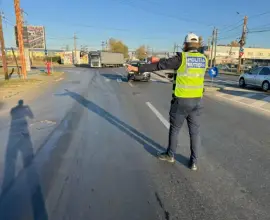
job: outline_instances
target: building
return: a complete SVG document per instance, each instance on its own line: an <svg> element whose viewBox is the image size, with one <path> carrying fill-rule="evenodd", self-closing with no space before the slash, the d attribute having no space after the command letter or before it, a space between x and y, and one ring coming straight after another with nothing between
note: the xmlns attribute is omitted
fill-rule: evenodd
<svg viewBox="0 0 270 220"><path fill-rule="evenodd" d="M242 64L266 65L270 65L270 47L269 49L265 48L244 48L244 54L242 57ZM216 64L238 64L239 49L241 49L238 47L224 46L217 46L216 51ZM204 52L209 58L210 59L211 54L211 50L210 50L206 47ZM214 57L214 53L213 51L213 55Z"/></svg>
<svg viewBox="0 0 270 220"><path fill-rule="evenodd" d="M56 50L47 50L48 56L49 57L60 57L61 59L61 63L66 64L88 64L88 55L86 54L82 55L78 49L76 52L76 57L74 51ZM45 50L41 49L30 49L29 52L29 56L33 64L34 63L39 62L43 63L44 61L45 56L46 58ZM11 48L6 48L7 62L11 65L15 62L14 59L13 53ZM19 54L19 50L16 48L13 49L15 57L19 60L20 59ZM1 55L0 53L0 57L1 59Z"/></svg>

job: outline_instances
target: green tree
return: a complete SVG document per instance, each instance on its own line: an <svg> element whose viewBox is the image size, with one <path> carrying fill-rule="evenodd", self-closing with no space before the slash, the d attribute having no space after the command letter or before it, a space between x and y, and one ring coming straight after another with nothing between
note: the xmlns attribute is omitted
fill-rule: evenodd
<svg viewBox="0 0 270 220"><path fill-rule="evenodd" d="M121 40L117 40L113 38L109 39L109 51L112 52L122 53L123 54L125 58L128 58L128 48Z"/></svg>
<svg viewBox="0 0 270 220"><path fill-rule="evenodd" d="M136 52L136 57L140 60L142 60L146 58L147 56L147 50L145 46L144 45L140 46L138 49L137 47L135 54Z"/></svg>

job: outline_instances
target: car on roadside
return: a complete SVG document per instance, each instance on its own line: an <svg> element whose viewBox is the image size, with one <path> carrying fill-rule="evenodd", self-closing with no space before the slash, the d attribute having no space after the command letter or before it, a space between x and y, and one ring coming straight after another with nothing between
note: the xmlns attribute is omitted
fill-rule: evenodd
<svg viewBox="0 0 270 220"><path fill-rule="evenodd" d="M270 90L270 66L261 66L251 69L251 70L240 75L239 80L239 86L243 88L247 86L252 86L261 88L263 91L267 91Z"/></svg>
<svg viewBox="0 0 270 220"><path fill-rule="evenodd" d="M148 82L149 81L151 77L151 73L149 72L140 73L132 71L130 72L128 72L127 79L129 82L130 80L137 81L144 81ZM136 67L140 67L138 66L143 65L147 63L143 61L133 61L128 64Z"/></svg>

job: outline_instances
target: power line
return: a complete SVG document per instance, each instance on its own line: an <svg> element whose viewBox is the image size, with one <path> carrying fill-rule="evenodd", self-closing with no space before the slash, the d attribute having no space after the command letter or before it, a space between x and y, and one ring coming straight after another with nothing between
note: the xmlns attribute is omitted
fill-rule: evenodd
<svg viewBox="0 0 270 220"><path fill-rule="evenodd" d="M253 31L248 31L249 34L256 33L260 33L269 32L270 30L270 29L266 29L262 30L258 30L256 31L257 30Z"/></svg>
<svg viewBox="0 0 270 220"><path fill-rule="evenodd" d="M240 24L236 26L235 27L230 29L225 32L225 33L230 32L237 29L243 25L241 24ZM221 32L222 32L222 31L221 30Z"/></svg>
<svg viewBox="0 0 270 220"><path fill-rule="evenodd" d="M46 37L46 39L55 40L72 40L75 38L71 37Z"/></svg>
<svg viewBox="0 0 270 220"><path fill-rule="evenodd" d="M58 20L53 22L59 24L70 27L73 26L71 27L76 27L76 28L78 27L91 28L105 30L111 30L122 31L126 31L124 32L130 31L130 29L126 29L115 27L98 26L85 24L79 23L72 23L74 24L70 23L62 22ZM43 22L44 22L44 19L38 21ZM37 21L37 19L34 20Z"/></svg>
<svg viewBox="0 0 270 220"><path fill-rule="evenodd" d="M239 34L235 35L236 34L228 36L218 38L218 40L222 40L232 38L239 37Z"/></svg>
<svg viewBox="0 0 270 220"><path fill-rule="evenodd" d="M221 29L223 30L221 31L224 31L229 28L234 26L240 23L242 24L243 20L242 18L241 20L240 20L233 24L227 25L226 24L223 28L222 26L218 28Z"/></svg>
<svg viewBox="0 0 270 220"><path fill-rule="evenodd" d="M148 10L143 7L139 6L136 5L136 8L140 8L139 9L148 13L150 13L156 15L160 15L164 17L175 19L186 22L190 22L195 23L209 27L211 27L214 25L212 24L207 24L203 22L198 21L186 18L187 17L182 17L174 16L162 13L158 13L151 11ZM122 1L117 3L124 4L125 4L131 7L134 7L129 3L133 3L133 1L125 2L127 1Z"/></svg>
<svg viewBox="0 0 270 220"><path fill-rule="evenodd" d="M249 19L252 18L254 18L262 16L270 13L270 11L266 11L268 12L264 12L259 14L255 14L250 16Z"/></svg>
<svg viewBox="0 0 270 220"><path fill-rule="evenodd" d="M250 31L263 29L264 28L268 28L270 25L270 23L266 24L265 24L261 26L254 27L248 30Z"/></svg>

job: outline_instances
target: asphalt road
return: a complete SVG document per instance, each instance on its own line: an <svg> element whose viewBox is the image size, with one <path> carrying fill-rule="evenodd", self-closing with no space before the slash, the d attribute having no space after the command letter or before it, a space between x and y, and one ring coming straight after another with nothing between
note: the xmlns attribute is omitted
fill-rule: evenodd
<svg viewBox="0 0 270 220"><path fill-rule="evenodd" d="M202 117L202 146L200 150L199 171L193 172L187 168L189 153L189 139L186 125L181 131L176 164L172 165L156 159L156 151L166 148L168 135L168 115L172 85L156 78L150 83L138 82L126 83L124 69L100 69L68 68L66 72L66 78L59 82L37 99L30 101L25 97L24 106L16 106L11 112L11 118L7 113L0 114L0 179L1 187L0 210L0 220L58 220L62 219L139 220L175 219L188 220L239 220L268 220L270 215L269 205L270 201L270 164L269 117L219 100L208 94L204 97L204 113Z"/></svg>

